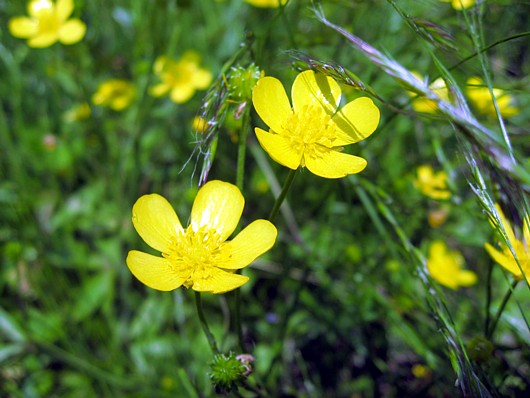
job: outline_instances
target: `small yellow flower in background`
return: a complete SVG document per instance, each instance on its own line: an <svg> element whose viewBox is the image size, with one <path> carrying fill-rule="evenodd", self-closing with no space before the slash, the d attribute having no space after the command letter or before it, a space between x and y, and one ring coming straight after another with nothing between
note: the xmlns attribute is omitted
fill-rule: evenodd
<svg viewBox="0 0 530 398"><path fill-rule="evenodd" d="M530 227L527 213L525 216L523 224L522 239L517 238L513 227L508 221L499 205L495 204L503 229L518 259L515 258L507 244L503 243L500 250L498 250L488 243L485 243L485 248L493 260L515 276L516 279L521 280L525 277L530 284Z"/></svg>
<svg viewBox="0 0 530 398"><path fill-rule="evenodd" d="M172 207L166 199L156 194L145 195L139 198L133 207L132 221L137 232L148 245L162 253L161 257L134 250L129 252L126 262L133 275L143 283L151 288L164 291L174 290L182 285L199 292L222 293L238 288L248 281L249 277L233 273L238 269L244 268L272 247L276 239L277 231L273 224L265 220L256 220L243 229L233 240L227 241L239 222L244 206L244 199L237 186L221 181L210 181L199 190L193 204L190 225L184 229Z"/></svg>
<svg viewBox="0 0 530 398"><path fill-rule="evenodd" d="M414 182L414 186L425 195L434 199L448 199L451 195L447 185L447 175L444 171L434 172L431 166L427 165L420 165L417 170L417 178Z"/></svg>
<svg viewBox="0 0 530 398"><path fill-rule="evenodd" d="M412 373L416 378L421 379L426 378L431 376L432 374L431 370L425 365L421 364L414 364L411 369Z"/></svg>
<svg viewBox="0 0 530 398"><path fill-rule="evenodd" d="M439 1L446 2L451 2L452 7L456 10L460 10L469 8L475 5L475 0L441 0Z"/></svg>
<svg viewBox="0 0 530 398"><path fill-rule="evenodd" d="M82 120L85 120L89 118L91 114L91 109L89 103L82 103L77 105L76 105L71 108L65 113L63 117L66 122L70 123Z"/></svg>
<svg viewBox="0 0 530 398"><path fill-rule="evenodd" d="M419 96L415 93L409 91L409 95L415 97L412 103L412 107L416 112L433 114L438 111L438 106L436 101ZM444 81L441 77L432 82L428 87L442 100L449 102L449 91ZM424 80L420 74L414 71L411 73L421 81Z"/></svg>
<svg viewBox="0 0 530 398"><path fill-rule="evenodd" d="M432 209L428 211L428 221L429 225L433 228L437 228L444 224L446 221L449 215L449 207L445 206L436 209Z"/></svg>
<svg viewBox="0 0 530 398"><path fill-rule="evenodd" d="M289 0L246 0L244 1L256 7L263 8L277 8L277 7L285 5L288 1Z"/></svg>
<svg viewBox="0 0 530 398"><path fill-rule="evenodd" d="M481 78L477 77L472 77L467 80L466 94L476 109L481 113L494 118L496 117L496 112L490 91ZM508 117L513 116L519 113L519 109L511 105L512 101L512 96L501 89L493 88L493 95L494 95L501 114L504 117Z"/></svg>
<svg viewBox="0 0 530 398"><path fill-rule="evenodd" d="M270 128L269 132L258 128L254 129L261 145L273 160L295 171L299 167L307 167L312 173L325 178L339 178L362 171L367 165L366 159L341 152L343 146L361 141L371 135L378 125L380 114L378 109L371 99L363 97L350 102L338 110L341 97L341 90L335 80L322 74L317 74L311 70L300 73L296 78L292 87L292 108L282 83L278 79L271 77L262 77L253 89L252 100L257 113Z"/></svg>
<svg viewBox="0 0 530 398"><path fill-rule="evenodd" d="M206 89L212 81L212 73L206 69L199 67L200 55L192 51L188 51L177 61L165 56L158 57L154 65L154 71L161 81L150 89L151 96L160 97L169 93L171 100L177 103L183 103L189 100L194 94L196 90Z"/></svg>
<svg viewBox="0 0 530 398"><path fill-rule="evenodd" d="M449 250L444 242L440 240L434 240L429 247L429 253L427 261L427 268L432 278L442 285L455 290L461 287L471 286L477 282L477 275L473 272L468 270L462 269L465 264L463 256L457 251Z"/></svg>
<svg viewBox="0 0 530 398"><path fill-rule="evenodd" d="M203 118L199 116L195 116L192 122L192 128L194 132L201 134L203 133L207 130L208 126L208 122Z"/></svg>
<svg viewBox="0 0 530 398"><path fill-rule="evenodd" d="M34 0L29 2L27 8L29 17L22 16L11 18L9 22L9 31L15 37L24 39L28 39L28 44L30 47L41 48L47 47L52 45L58 41L66 45L77 43L84 37L86 30L86 26L81 20L74 18L69 20L74 8L73 0L59 0L55 3L50 0Z"/></svg>
<svg viewBox="0 0 530 398"><path fill-rule="evenodd" d="M135 89L132 83L128 81L120 79L110 79L100 84L96 92L92 97L92 101L95 105L109 107L116 111L121 111L130 105L134 98L135 94Z"/></svg>

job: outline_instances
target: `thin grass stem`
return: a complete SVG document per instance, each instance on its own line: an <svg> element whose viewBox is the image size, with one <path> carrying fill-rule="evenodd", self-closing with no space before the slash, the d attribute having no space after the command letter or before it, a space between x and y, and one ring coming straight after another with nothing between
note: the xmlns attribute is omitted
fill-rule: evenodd
<svg viewBox="0 0 530 398"><path fill-rule="evenodd" d="M520 280L515 279L510 286L503 299L498 309L495 317L488 332L487 331L486 338L489 340L491 340L501 316L504 311L506 306L514 291L516 287Z"/></svg>
<svg viewBox="0 0 530 398"><path fill-rule="evenodd" d="M291 186L295 176L297 170L293 170L291 169L284 183L284 185L280 194L277 198L272 210L269 216L268 221L273 222L276 217L283 202Z"/></svg>
<svg viewBox="0 0 530 398"><path fill-rule="evenodd" d="M199 317L202 328L206 336L213 353L218 355L219 351L215 338L211 332L208 325L204 312L202 304L201 294L195 291L195 299L197 312Z"/></svg>

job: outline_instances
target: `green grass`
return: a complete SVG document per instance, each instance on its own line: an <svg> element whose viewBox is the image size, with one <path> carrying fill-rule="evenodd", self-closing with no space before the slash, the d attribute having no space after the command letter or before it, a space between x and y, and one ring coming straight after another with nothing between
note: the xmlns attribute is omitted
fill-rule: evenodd
<svg viewBox="0 0 530 398"><path fill-rule="evenodd" d="M290 172L267 156L257 141L253 127L265 127L248 100L232 100L229 82L232 67L247 68L254 63L289 89L298 71L312 68L339 80L348 100L369 95L381 110L381 121L373 136L344 150L368 159L368 167L360 174L336 180L319 178L305 169L296 172L284 204L274 222L280 234L274 248L242 272L251 279L239 292L201 296L205 316L221 352L252 353L254 372L229 396L312 397L442 397L446 396L525 397L530 392L530 352L529 285L524 279L514 286L512 277L489 257L483 243L502 241L503 231L490 225L498 202L518 232L529 213L530 178L528 24L529 6L523 2L497 0L460 12L439 1L292 1L283 9L258 9L239 0L113 1L76 1L74 15L87 23L87 32L81 43L36 49L0 29L0 384L0 397L205 397L217 395L208 375L213 356L197 315L193 291L181 288L169 293L151 290L133 278L125 263L128 250L149 250L131 225L131 207L142 194L156 192L167 197L185 224L200 180L218 179L239 185L247 203L240 226L269 215ZM178 58L187 50L197 51L215 78L209 90L199 90L188 103L179 104L149 95L148 88L157 82L152 65L160 54ZM479 275L477 285L453 291L431 279L425 265L429 244L437 238L464 255L467 267ZM481 114L466 97L466 79L479 75L489 89L501 88L511 95L520 113L506 118ZM111 78L127 79L137 90L133 102L121 113L90 103L99 83ZM414 113L408 91L436 99L426 84L410 78L413 69L432 81L442 76L451 91L453 103L441 103L438 115ZM412 184L422 163L447 172L451 199L443 201L427 198ZM12 17L27 14L24 2L0 1L0 19L4 28ZM204 135L193 133L191 121L198 114L218 122ZM64 114L82 103L90 104L90 117L71 121ZM436 229L428 225L428 213L442 208L448 211L447 220ZM490 355L477 355L476 342L494 348ZM423 376L412 372L425 365ZM242 329L238 332L238 307Z"/></svg>

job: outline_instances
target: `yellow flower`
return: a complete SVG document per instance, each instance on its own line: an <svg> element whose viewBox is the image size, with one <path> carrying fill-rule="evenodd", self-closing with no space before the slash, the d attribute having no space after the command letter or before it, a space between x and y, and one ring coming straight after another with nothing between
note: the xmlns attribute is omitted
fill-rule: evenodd
<svg viewBox="0 0 530 398"><path fill-rule="evenodd" d="M512 247L515 252L516 258L515 258L507 244L502 244L501 252L488 243L485 243L485 248L493 260L515 276L516 279L521 280L525 277L530 284L530 228L528 214L525 216L523 224L523 239L517 239L513 228L506 218L499 205L495 204L502 227Z"/></svg>
<svg viewBox="0 0 530 398"><path fill-rule="evenodd" d="M475 4L475 0L441 0L439 1L446 2L451 2L452 6L455 10L459 10L466 9L471 7Z"/></svg>
<svg viewBox="0 0 530 398"><path fill-rule="evenodd" d="M135 94L135 89L131 82L120 79L110 79L100 84L97 91L92 97L92 101L95 105L102 106L106 106L116 111L120 111L128 107L134 98Z"/></svg>
<svg viewBox="0 0 530 398"><path fill-rule="evenodd" d="M144 241L150 246L161 253L161 257L134 250L129 252L126 262L133 275L146 285L154 289L165 291L176 289L182 285L199 292L222 293L238 288L248 281L249 277L233 273L238 269L244 268L272 247L277 235L277 229L267 220L256 220L246 227L232 241L226 241L236 228L244 208L244 199L237 186L221 181L211 181L204 185L198 192L192 207L190 226L183 228L176 213L166 199L156 194L145 195L139 198L133 207L132 216L133 225Z"/></svg>
<svg viewBox="0 0 530 398"><path fill-rule="evenodd" d="M329 77L309 70L301 73L296 77L292 87L293 108L280 81L272 77L262 77L253 89L253 104L259 116L270 128L269 133L259 128L255 129L256 135L262 147L277 162L295 171L299 167L307 167L312 173L325 178L338 178L362 171L367 165L366 159L340 152L343 146L361 141L373 133L379 122L380 112L371 99L363 97L348 103L339 110L337 109L341 98L341 90L336 81Z"/></svg>
<svg viewBox="0 0 530 398"><path fill-rule="evenodd" d="M192 122L192 128L194 132L201 134L205 132L207 130L208 126L208 121L203 118L199 116L195 116Z"/></svg>
<svg viewBox="0 0 530 398"><path fill-rule="evenodd" d="M444 242L439 240L434 240L429 247L429 254L427 262L427 268L431 277L442 285L452 289L457 289L460 287L470 286L476 283L477 279L477 275L473 272L468 270L462 269L464 264L464 259L460 252L449 250Z"/></svg>
<svg viewBox="0 0 530 398"><path fill-rule="evenodd" d="M419 96L415 93L409 91L409 95L410 95L415 97L412 103L412 108L417 112L435 114L438 110L438 106L436 101L428 99L424 97ZM446 85L444 80L441 78L439 78L429 85L429 88L442 100L449 102L449 91ZM418 73L413 71L412 74L419 79L417 80L423 81L422 76Z"/></svg>
<svg viewBox="0 0 530 398"><path fill-rule="evenodd" d="M74 7L73 0L57 0L56 4L50 0L31 0L27 6L29 17L21 16L10 19L9 24L9 30L13 36L24 39L28 39L28 44L30 47L41 48L50 46L59 41L63 44L70 45L78 42L84 37L86 30L86 26L80 19L68 19L72 14Z"/></svg>
<svg viewBox="0 0 530 398"><path fill-rule="evenodd" d="M183 103L189 100L194 94L197 89L206 89L212 81L212 75L208 70L199 67L200 57L197 53L188 50L178 62L165 56L158 57L154 65L154 71L162 81L151 88L150 92L152 96L160 97L169 93L171 100L177 103Z"/></svg>
<svg viewBox="0 0 530 398"><path fill-rule="evenodd" d="M91 109L89 103L83 102L85 103L78 104L74 106L66 112L63 117L66 122L70 123L78 121L85 120L89 118L91 114Z"/></svg>
<svg viewBox="0 0 530 398"><path fill-rule="evenodd" d="M285 5L288 1L289 0L246 0L244 1L256 7L263 8L277 8L277 7Z"/></svg>
<svg viewBox="0 0 530 398"><path fill-rule="evenodd" d="M491 117L496 117L496 113L493 101L489 89L479 77L472 77L467 80L466 94L478 111ZM493 88L493 94L495 97L500 112L503 117L508 117L513 116L519 113L519 109L511 105L512 99L511 95L507 94L503 89Z"/></svg>
<svg viewBox="0 0 530 398"><path fill-rule="evenodd" d="M451 195L451 194L447 186L447 175L444 171L434 172L431 166L425 165L420 165L417 170L417 178L414 182L414 186L418 189L425 195L434 199L448 199Z"/></svg>

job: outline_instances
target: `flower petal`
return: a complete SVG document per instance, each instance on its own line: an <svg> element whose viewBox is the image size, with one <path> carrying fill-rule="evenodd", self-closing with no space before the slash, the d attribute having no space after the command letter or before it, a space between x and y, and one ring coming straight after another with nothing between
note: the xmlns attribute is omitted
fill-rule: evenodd
<svg viewBox="0 0 530 398"><path fill-rule="evenodd" d="M32 37L38 33L38 23L30 18L24 17L15 17L10 19L8 27L10 32L14 37L26 39Z"/></svg>
<svg viewBox="0 0 530 398"><path fill-rule="evenodd" d="M170 203L163 197L157 194L150 194L140 197L133 206L132 215L133 225L138 233L147 244L153 248L163 253L167 253L175 237L184 231L178 217Z"/></svg>
<svg viewBox="0 0 530 398"><path fill-rule="evenodd" d="M522 276L521 272L514 257L511 254L509 257L504 254L496 249L491 245L489 243L485 243L485 248L493 260L515 276L517 278L521 278Z"/></svg>
<svg viewBox="0 0 530 398"><path fill-rule="evenodd" d="M221 181L214 180L207 183L199 190L193 204L190 224L195 232L202 228L209 230L215 230L219 235L222 241L226 240L233 232L240 220L244 205L244 197L235 185Z"/></svg>
<svg viewBox="0 0 530 398"><path fill-rule="evenodd" d="M367 161L363 158L348 154L339 152L335 150L322 147L322 149L319 158L306 156L304 158L306 167L314 174L325 178L339 178L344 177L349 174L353 174L361 172L367 166Z"/></svg>
<svg viewBox="0 0 530 398"><path fill-rule="evenodd" d="M28 14L32 17L38 18L42 16L48 16L54 12L54 3L50 0L32 0L28 2L27 8Z"/></svg>
<svg viewBox="0 0 530 398"><path fill-rule="evenodd" d="M337 134L338 140L333 143L338 146L350 144L363 140L372 134L379 124L380 114L379 110L370 98L366 97L362 97L348 103L337 112L332 119L338 128Z"/></svg>
<svg viewBox="0 0 530 398"><path fill-rule="evenodd" d="M81 20L77 19L71 19L62 25L59 31L59 41L64 44L67 45L73 44L79 42L84 37L86 30L86 26Z"/></svg>
<svg viewBox="0 0 530 398"><path fill-rule="evenodd" d="M332 78L320 73L316 73L310 69L301 73L296 77L292 87L292 93L293 109L297 112L301 112L304 106L319 103L325 110L327 114L332 115L334 114L340 102L341 94L341 89L337 82Z"/></svg>
<svg viewBox="0 0 530 398"><path fill-rule="evenodd" d="M300 166L303 154L302 152L299 153L295 151L289 138L276 134L269 133L259 128L255 128L256 137L257 137L260 144L263 148L270 156L274 160L280 164L291 169L295 170Z"/></svg>
<svg viewBox="0 0 530 398"><path fill-rule="evenodd" d="M195 277L193 281L192 289L199 292L204 292L218 294L233 290L245 284L250 279L246 276L232 273L216 268L213 268L208 270L204 276L198 275L195 272Z"/></svg>
<svg viewBox="0 0 530 398"><path fill-rule="evenodd" d="M152 255L134 250L129 252L126 261L128 267L134 276L141 282L147 286L156 290L167 291L173 290L181 286L189 276L189 272L177 272L171 267L171 263L165 258Z"/></svg>
<svg viewBox="0 0 530 398"><path fill-rule="evenodd" d="M477 275L473 271L467 270L460 270L456 275L457 280L459 285L462 286L470 286L474 285L477 281Z"/></svg>
<svg viewBox="0 0 530 398"><path fill-rule="evenodd" d="M220 268L234 270L243 268L250 264L258 257L270 249L274 245L277 235L277 229L273 224L265 220L256 220L243 229L234 239L222 246L221 250L229 253L227 262L219 263L216 265Z"/></svg>
<svg viewBox="0 0 530 398"><path fill-rule="evenodd" d="M59 21L63 22L65 21L69 18L72 13L74 9L74 4L73 0L57 0L56 5L56 14L59 20Z"/></svg>
<svg viewBox="0 0 530 398"><path fill-rule="evenodd" d="M212 80L212 76L211 72L206 69L199 68L192 74L191 78L191 82L195 88L200 89L205 89L208 87Z"/></svg>
<svg viewBox="0 0 530 398"><path fill-rule="evenodd" d="M185 84L181 84L175 87L171 90L170 95L171 100L177 103L183 103L189 100L193 96L195 92L195 87L190 83Z"/></svg>
<svg viewBox="0 0 530 398"><path fill-rule="evenodd" d="M48 47L54 44L58 39L58 35L56 31L52 31L54 32L42 34L38 34L28 40L28 46L36 48L41 48Z"/></svg>
<svg viewBox="0 0 530 398"><path fill-rule="evenodd" d="M503 228L509 241L514 248L516 245L517 240L514 233L512 226L505 216L503 211L499 204L495 204L496 209Z"/></svg>
<svg viewBox="0 0 530 398"><path fill-rule="evenodd" d="M283 85L278 79L271 77L264 77L259 79L252 92L252 100L256 111L265 124L271 129L276 132L281 132L283 123L291 115L291 106Z"/></svg>

